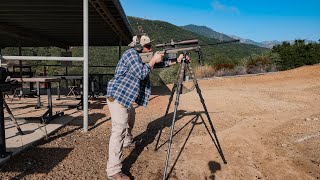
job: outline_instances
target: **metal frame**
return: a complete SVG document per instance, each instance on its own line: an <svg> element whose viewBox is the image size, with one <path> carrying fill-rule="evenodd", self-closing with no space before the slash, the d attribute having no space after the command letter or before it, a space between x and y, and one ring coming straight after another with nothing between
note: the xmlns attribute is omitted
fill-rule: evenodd
<svg viewBox="0 0 320 180"><path fill-rule="evenodd" d="M84 132L88 132L88 88L89 84L88 75L88 45L89 40L88 36L89 28L88 29L89 15L88 0L83 0L83 57L55 57L35 56L0 56L0 65L1 63L1 59L10 60L45 60L66 61L83 61L83 130Z"/></svg>
<svg viewBox="0 0 320 180"><path fill-rule="evenodd" d="M67 49L71 46L83 46L83 30L82 32L83 20L83 1L69 0L31 0L27 2L19 0L13 1L0 1L0 47L18 47L20 42L22 47L43 47L52 46L59 47L63 49ZM119 0L88 0L89 24L89 32L90 37L89 42L90 46L117 46L121 38L124 44L129 44L133 35L133 31L123 10Z"/></svg>
<svg viewBox="0 0 320 180"><path fill-rule="evenodd" d="M57 57L49 56L51 57L45 56L1 56L0 59L9 60L47 60L51 61L49 60L56 61L83 61L84 59L84 57Z"/></svg>
<svg viewBox="0 0 320 180"><path fill-rule="evenodd" d="M89 29L88 26L88 21L89 17L88 12L89 12L88 7L88 0L83 0L83 56L84 60L83 65L83 130L84 132L88 132L88 89L89 84L88 73L88 45L89 41L88 34Z"/></svg>

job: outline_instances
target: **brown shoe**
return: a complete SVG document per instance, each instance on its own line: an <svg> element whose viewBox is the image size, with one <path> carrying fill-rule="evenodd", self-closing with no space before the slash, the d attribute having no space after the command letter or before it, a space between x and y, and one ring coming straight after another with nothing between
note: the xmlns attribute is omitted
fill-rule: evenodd
<svg viewBox="0 0 320 180"><path fill-rule="evenodd" d="M109 176L108 179L111 180L130 180L130 178L126 175L121 172L118 172L118 173L112 176Z"/></svg>
<svg viewBox="0 0 320 180"><path fill-rule="evenodd" d="M136 141L133 141L131 142L126 145L124 145L124 148L135 148L137 144L136 145Z"/></svg>

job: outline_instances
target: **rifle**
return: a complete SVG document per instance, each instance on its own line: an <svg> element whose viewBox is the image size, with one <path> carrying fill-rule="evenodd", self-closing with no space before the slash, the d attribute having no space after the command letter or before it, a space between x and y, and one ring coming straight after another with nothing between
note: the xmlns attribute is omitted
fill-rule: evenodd
<svg viewBox="0 0 320 180"><path fill-rule="evenodd" d="M204 63L202 51L201 47L218 45L236 42L237 42L241 41L237 39L228 41L223 41L215 43L211 43L198 45L198 39L193 39L189 40L185 40L177 42L174 42L172 39L170 43L165 43L154 45L158 48L165 48L161 51L158 52L163 53L165 54L164 59L164 61L170 60L174 60L173 61L177 58L176 54L180 52L185 52L194 51L198 53L198 60L199 64L203 65ZM143 62L146 63L150 61L153 56L153 52L149 52L147 53L140 53ZM194 46L189 46L191 45L196 45ZM181 47L181 45L183 46L185 47Z"/></svg>

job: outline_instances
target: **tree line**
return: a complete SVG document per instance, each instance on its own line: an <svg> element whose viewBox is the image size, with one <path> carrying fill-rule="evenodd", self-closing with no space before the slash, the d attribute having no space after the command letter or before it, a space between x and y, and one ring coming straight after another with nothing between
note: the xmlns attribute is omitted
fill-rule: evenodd
<svg viewBox="0 0 320 180"><path fill-rule="evenodd" d="M320 44L315 42L306 44L304 40L295 40L294 44L290 44L289 42L284 42L280 45L277 45L273 47L272 52L278 54L281 60L274 62L279 66L280 70L285 70L294 68L299 67L305 65L311 65L315 64L320 63Z"/></svg>

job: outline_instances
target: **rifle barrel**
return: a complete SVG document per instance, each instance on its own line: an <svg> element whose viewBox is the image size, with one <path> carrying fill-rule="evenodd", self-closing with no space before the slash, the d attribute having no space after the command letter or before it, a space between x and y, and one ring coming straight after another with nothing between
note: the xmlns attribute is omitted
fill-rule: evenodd
<svg viewBox="0 0 320 180"><path fill-rule="evenodd" d="M224 41L223 41L215 43L213 43L205 44L199 45L203 47L204 46L208 46L217 45L231 43L235 42L239 42L241 40L238 39L234 39L236 40Z"/></svg>

